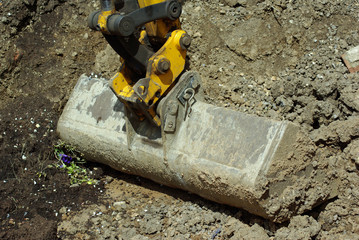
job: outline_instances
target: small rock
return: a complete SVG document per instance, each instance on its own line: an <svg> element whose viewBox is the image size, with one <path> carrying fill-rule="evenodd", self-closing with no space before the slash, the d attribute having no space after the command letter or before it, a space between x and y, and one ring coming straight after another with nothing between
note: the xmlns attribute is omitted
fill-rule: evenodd
<svg viewBox="0 0 359 240"><path fill-rule="evenodd" d="M247 4L247 0L225 0L225 3L230 6L233 7L242 6L246 6Z"/></svg>
<svg viewBox="0 0 359 240"><path fill-rule="evenodd" d="M354 73L359 71L359 46L357 46L347 51L343 56L342 54L342 58L348 69L349 69L350 73Z"/></svg>
<svg viewBox="0 0 359 240"><path fill-rule="evenodd" d="M321 228L321 226L313 217L309 216L296 216L291 219L289 226L287 228L285 227L278 230L275 235L275 238L279 240L282 239L310 239L317 235L319 232Z"/></svg>
<svg viewBox="0 0 359 240"><path fill-rule="evenodd" d="M176 229L179 233L184 234L189 231L187 229L184 225L185 224L179 224L176 228Z"/></svg>
<svg viewBox="0 0 359 240"><path fill-rule="evenodd" d="M230 62L228 69L230 70L234 70L236 66L237 65L233 62Z"/></svg>
<svg viewBox="0 0 359 240"><path fill-rule="evenodd" d="M348 158L352 160L358 167L359 165L359 140L355 140L351 142L345 150L344 152L347 154Z"/></svg>
<svg viewBox="0 0 359 240"><path fill-rule="evenodd" d="M1 19L1 21L3 24L7 24L9 22L7 18L3 16Z"/></svg>
<svg viewBox="0 0 359 240"><path fill-rule="evenodd" d="M57 56L63 56L64 54L64 53L63 49L56 49L55 52Z"/></svg>
<svg viewBox="0 0 359 240"><path fill-rule="evenodd" d="M123 210L127 208L127 205L125 201L118 201L120 202L115 202L113 205L115 209L119 211Z"/></svg>
<svg viewBox="0 0 359 240"><path fill-rule="evenodd" d="M193 11L197 12L201 11L202 8L199 6L193 9L195 10Z"/></svg>
<svg viewBox="0 0 359 240"><path fill-rule="evenodd" d="M67 211L66 207L62 207L59 211L60 214L65 214Z"/></svg>
<svg viewBox="0 0 359 240"><path fill-rule="evenodd" d="M152 219L147 222L144 222L141 226L142 231L146 234L154 234L161 231L162 229L162 225L159 219Z"/></svg>
<svg viewBox="0 0 359 240"><path fill-rule="evenodd" d="M210 224L215 222L215 220L213 216L214 215L209 214L205 214L203 217L203 220L205 224Z"/></svg>
<svg viewBox="0 0 359 240"><path fill-rule="evenodd" d="M135 236L130 239L133 240L145 240L150 239L148 237L140 235L135 235Z"/></svg>
<svg viewBox="0 0 359 240"><path fill-rule="evenodd" d="M105 180L107 183L111 183L113 181L113 177L109 176L106 176Z"/></svg>
<svg viewBox="0 0 359 240"><path fill-rule="evenodd" d="M202 36L200 32L196 32L193 36L194 38L198 38L202 37Z"/></svg>
<svg viewBox="0 0 359 240"><path fill-rule="evenodd" d="M17 28L13 27L12 27L10 31L11 35L15 35L17 32Z"/></svg>

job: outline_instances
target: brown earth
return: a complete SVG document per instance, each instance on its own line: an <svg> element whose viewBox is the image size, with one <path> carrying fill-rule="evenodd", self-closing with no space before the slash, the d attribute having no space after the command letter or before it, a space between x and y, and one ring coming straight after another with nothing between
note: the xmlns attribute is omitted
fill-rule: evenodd
<svg viewBox="0 0 359 240"><path fill-rule="evenodd" d="M339 196L304 215L295 217L286 224L275 224L240 210L210 202L184 192L163 187L144 179L115 172L106 167L93 164L84 165L101 181L99 185L70 186L66 173L48 165L56 163L53 151L58 138L55 132L57 120L79 76L84 73L110 77L119 67L118 57L108 46L100 34L89 30L86 25L87 16L99 7L98 1L28 0L0 0L0 150L0 220L0 239L106 239L161 239L165 238L194 239L359 239L359 150L359 76L348 72L340 57L346 51L359 44L358 24L359 4L354 0L342 1L236 0L186 0L182 16L183 28L194 38L189 53L190 68L199 72L203 79L207 101L213 104L279 120L285 119L300 125L312 138L317 147L313 163L329 162L337 168L341 183Z"/></svg>

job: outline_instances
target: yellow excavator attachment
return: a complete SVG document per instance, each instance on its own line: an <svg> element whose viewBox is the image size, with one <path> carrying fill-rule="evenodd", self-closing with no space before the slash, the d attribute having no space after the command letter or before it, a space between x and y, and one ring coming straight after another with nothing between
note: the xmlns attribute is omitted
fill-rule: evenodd
<svg viewBox="0 0 359 240"><path fill-rule="evenodd" d="M189 35L182 29L179 21L179 17L181 13L181 6L177 1L155 0L121 1L101 0L101 10L93 13L89 18L89 24L90 28L100 31L104 34L108 41L115 50L117 49L124 62L120 71L112 79L111 87L113 91L122 102L141 119L145 117L157 126L161 126L161 121L156 112L156 108L158 103L174 85L176 80L184 70L187 50L191 42Z"/></svg>
<svg viewBox="0 0 359 240"><path fill-rule="evenodd" d="M182 7L177 0L116 0L101 0L102 9L91 14L88 21L90 28L102 32L107 41L122 58L120 71L110 80L81 76L59 120L57 129L61 138L81 150L87 159L109 165L117 170L151 179L159 183L189 191L211 200L244 209L252 213L277 222L284 222L294 215L300 214L337 195L336 179L329 164L312 164L315 148L309 137L302 133L299 127L289 122L272 120L242 113L208 104L204 101L201 79L198 73L185 70L186 53L191 41L187 33L180 28L179 19Z"/></svg>

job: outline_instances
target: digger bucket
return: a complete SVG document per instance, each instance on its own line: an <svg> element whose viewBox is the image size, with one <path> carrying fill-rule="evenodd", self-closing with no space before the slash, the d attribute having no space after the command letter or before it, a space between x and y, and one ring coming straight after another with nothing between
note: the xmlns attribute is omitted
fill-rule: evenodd
<svg viewBox="0 0 359 240"><path fill-rule="evenodd" d="M288 122L271 120L207 104L201 99L198 88L200 81L198 74L191 73L181 78L186 78L170 95L161 101L158 113L164 121L161 127L156 127L145 121L140 121L127 110L109 88L107 80L81 76L59 120L57 129L61 138L81 151L87 159L108 165L117 170L151 179L156 182L195 193L207 199L237 207L276 222L286 221L292 216L309 210L326 200L336 196L335 176L326 164L312 164L315 151L315 147L308 137L300 131L300 127ZM185 98L181 98L181 90L188 83L191 89L197 89L198 96L192 97L191 102L184 102Z"/></svg>

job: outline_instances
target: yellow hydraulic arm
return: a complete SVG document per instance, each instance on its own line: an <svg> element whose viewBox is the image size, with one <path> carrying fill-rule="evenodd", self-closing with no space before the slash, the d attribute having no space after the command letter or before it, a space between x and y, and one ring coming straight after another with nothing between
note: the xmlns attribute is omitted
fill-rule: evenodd
<svg viewBox="0 0 359 240"><path fill-rule="evenodd" d="M176 82L176 80L184 70L187 50L191 42L191 38L186 32L182 30L179 19L182 9L181 5L178 1L174 0L101 0L101 10L93 13L89 18L89 24L90 28L101 31L107 40L111 45L121 56L122 62L120 70L111 80L110 86L118 98L125 104L127 108L135 113L141 119L148 118L157 126L161 126L161 120L155 111L160 99L164 97L171 89Z"/></svg>

